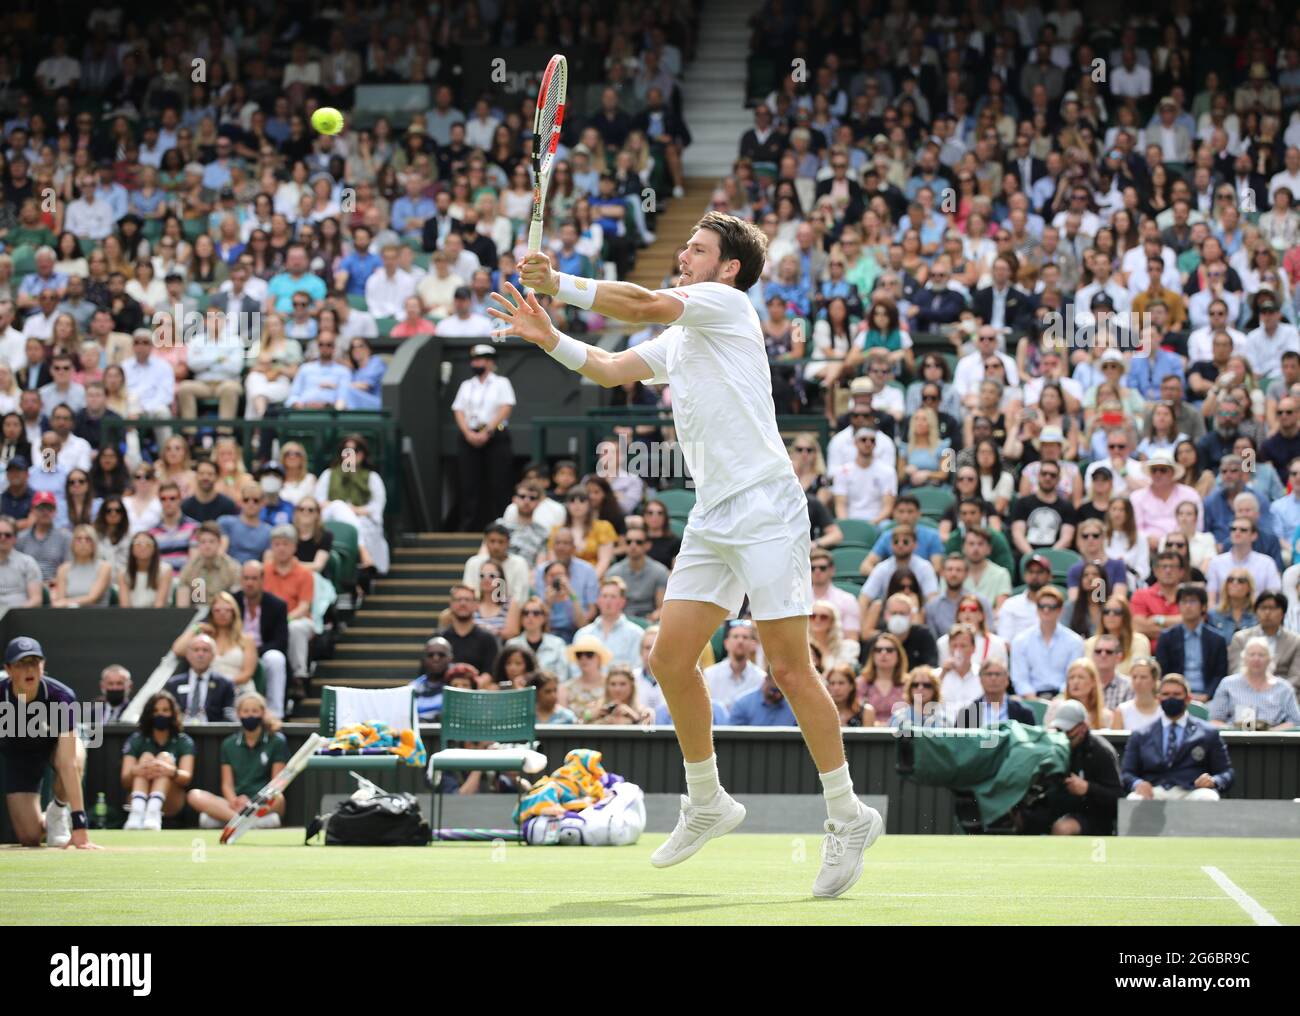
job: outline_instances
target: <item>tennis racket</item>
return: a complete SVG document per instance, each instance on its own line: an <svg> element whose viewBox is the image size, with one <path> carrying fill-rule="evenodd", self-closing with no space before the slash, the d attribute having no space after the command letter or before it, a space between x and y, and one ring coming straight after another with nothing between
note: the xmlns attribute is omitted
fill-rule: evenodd
<svg viewBox="0 0 1300 1016"><path fill-rule="evenodd" d="M220 844L234 843L260 819L270 812L272 803L306 767L312 756L327 740L318 733L312 733L274 778L243 806L240 812L230 819L220 835Z"/></svg>
<svg viewBox="0 0 1300 1016"><path fill-rule="evenodd" d="M533 186L533 204L528 246L529 253L537 253L541 247L545 199L561 131L565 108L567 85L567 62L565 56L557 54L550 59L542 78L536 103L532 154Z"/></svg>

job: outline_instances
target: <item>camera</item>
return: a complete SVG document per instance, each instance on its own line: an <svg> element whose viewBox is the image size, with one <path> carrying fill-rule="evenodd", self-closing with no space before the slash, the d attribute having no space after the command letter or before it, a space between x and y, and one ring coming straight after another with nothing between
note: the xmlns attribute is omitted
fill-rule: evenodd
<svg viewBox="0 0 1300 1016"><path fill-rule="evenodd" d="M563 583L560 579L556 579L552 581L552 589L556 592L561 592L563 587Z"/></svg>

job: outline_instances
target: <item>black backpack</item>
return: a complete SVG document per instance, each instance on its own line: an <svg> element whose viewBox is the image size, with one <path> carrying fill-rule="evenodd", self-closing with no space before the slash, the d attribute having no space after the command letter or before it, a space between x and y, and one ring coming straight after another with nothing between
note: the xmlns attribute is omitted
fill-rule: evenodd
<svg viewBox="0 0 1300 1016"><path fill-rule="evenodd" d="M318 816L307 826L305 842L309 843L323 828L325 832L325 845L362 846L424 846L432 841L431 829L422 816L417 798L408 793L383 793L364 801L348 798L339 803L331 814Z"/></svg>

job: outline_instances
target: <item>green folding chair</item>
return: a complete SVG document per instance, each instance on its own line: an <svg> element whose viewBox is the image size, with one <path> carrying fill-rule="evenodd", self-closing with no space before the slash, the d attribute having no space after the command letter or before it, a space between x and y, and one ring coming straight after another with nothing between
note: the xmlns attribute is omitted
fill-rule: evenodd
<svg viewBox="0 0 1300 1016"><path fill-rule="evenodd" d="M444 688L440 743L443 747L430 757L429 776L434 789L433 833L436 840L442 827L442 805L441 772L469 772L477 770L516 773L541 771L547 762L536 753L535 728L535 687L514 690L486 691ZM452 742L501 742L505 747L485 749L451 748L445 746Z"/></svg>
<svg viewBox="0 0 1300 1016"><path fill-rule="evenodd" d="M419 729L418 712L413 691L409 686L379 689L359 689L324 686L321 692L320 714L318 733L331 740L339 729L359 723L381 721L397 728ZM309 759L307 768L373 771L391 771L405 764L397 755L344 755L314 755ZM340 702L339 691L344 692L344 702Z"/></svg>

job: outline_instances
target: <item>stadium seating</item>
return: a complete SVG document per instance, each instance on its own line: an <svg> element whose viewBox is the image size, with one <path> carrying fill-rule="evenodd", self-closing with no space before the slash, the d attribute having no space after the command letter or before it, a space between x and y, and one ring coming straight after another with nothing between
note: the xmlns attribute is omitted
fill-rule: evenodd
<svg viewBox="0 0 1300 1016"><path fill-rule="evenodd" d="M846 518L835 520L844 538L844 542L865 546L869 548L873 547L880 534L880 528L873 523L863 520Z"/></svg>

